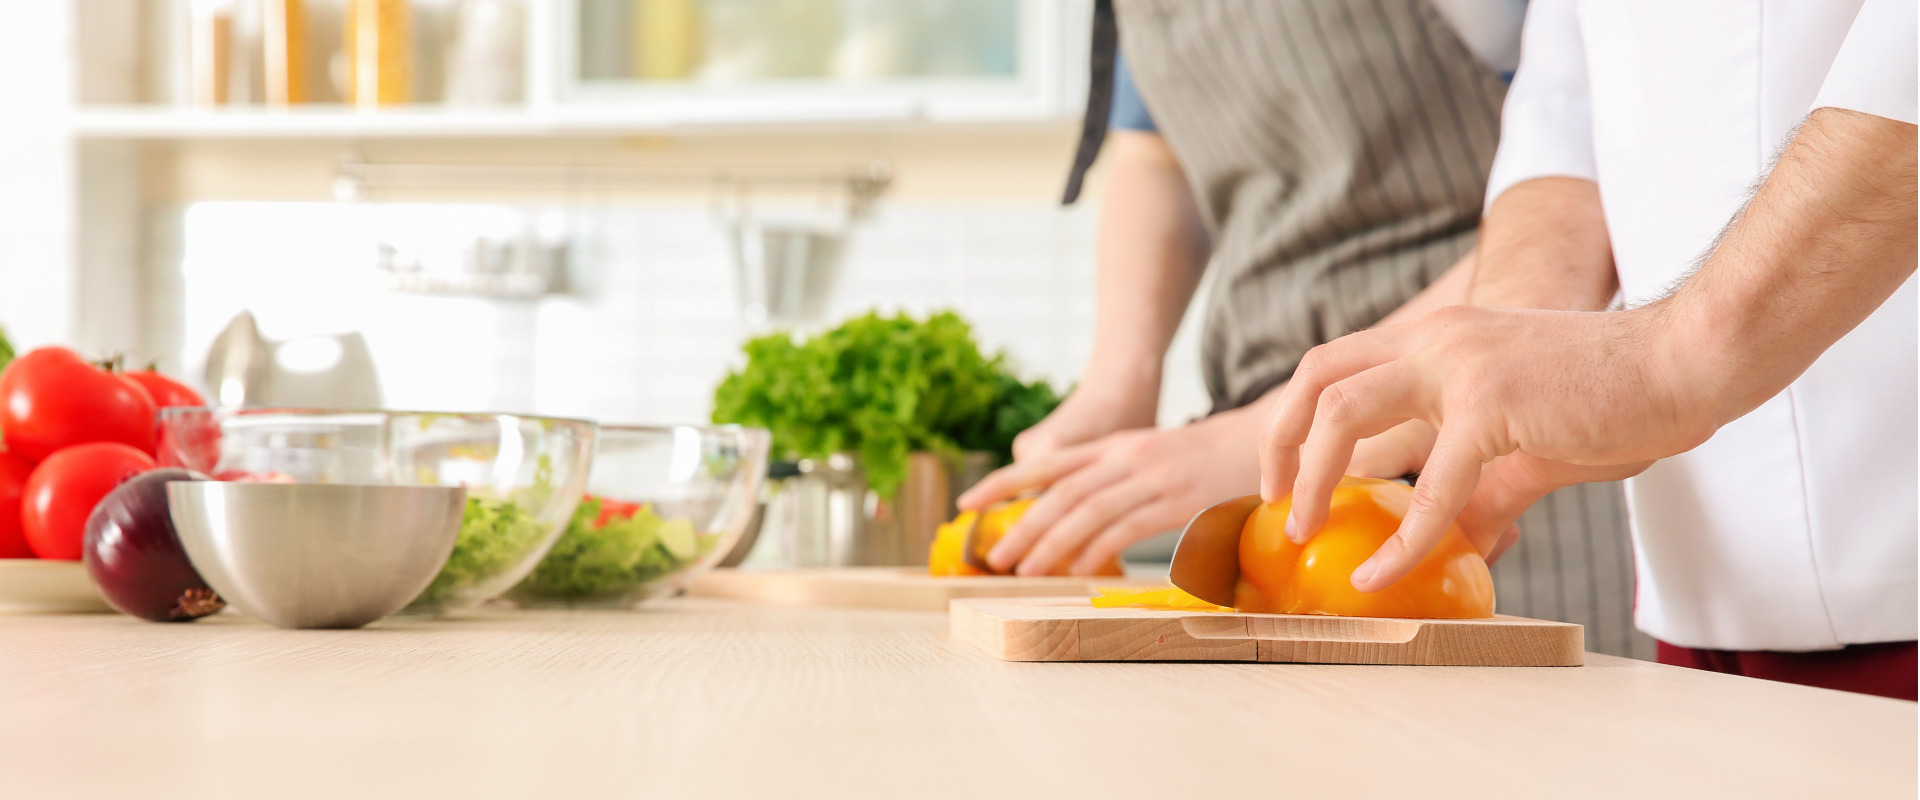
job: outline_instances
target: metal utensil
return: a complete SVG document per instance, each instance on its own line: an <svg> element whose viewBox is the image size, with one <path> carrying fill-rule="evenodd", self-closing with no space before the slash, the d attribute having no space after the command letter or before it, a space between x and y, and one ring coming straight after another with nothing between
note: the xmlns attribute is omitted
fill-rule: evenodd
<svg viewBox="0 0 1920 800"><path fill-rule="evenodd" d="M803 460L775 480L756 552L747 558L746 565L775 567L924 566L938 527L957 515L956 497L997 466L991 453L968 452L950 456L923 452L909 455L906 478L892 494L884 497L871 489L857 459L847 454Z"/></svg>
<svg viewBox="0 0 1920 800"><path fill-rule="evenodd" d="M992 504L976 513L966 533L962 547L962 560L969 566L990 574L997 574L998 572L979 550L979 533L982 522L989 512L1005 504L1004 502Z"/></svg>
<svg viewBox="0 0 1920 800"><path fill-rule="evenodd" d="M399 610L424 590L446 563L462 523L466 492L465 488L326 484L265 484L218 482L176 482L167 486L172 516L192 565L223 598L240 611L284 628L358 628Z"/></svg>
<svg viewBox="0 0 1920 800"><path fill-rule="evenodd" d="M382 404L378 376L371 351L363 335L357 332L315 335L275 341L264 338L252 312L240 311L212 343L206 358L204 378L216 405L236 408L267 406L319 408L379 408Z"/></svg>
<svg viewBox="0 0 1920 800"><path fill-rule="evenodd" d="M1249 495L1219 503L1200 512L1184 529L1174 553L1169 578L1175 586L1202 600L1222 606L1234 606L1236 584L1239 577L1239 543L1246 521L1261 504L1259 495Z"/></svg>

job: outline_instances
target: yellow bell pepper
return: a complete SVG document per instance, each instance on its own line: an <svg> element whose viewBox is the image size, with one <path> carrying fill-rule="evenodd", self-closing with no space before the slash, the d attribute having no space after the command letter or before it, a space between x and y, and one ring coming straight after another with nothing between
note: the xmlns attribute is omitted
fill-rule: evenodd
<svg viewBox="0 0 1920 800"><path fill-rule="evenodd" d="M1291 499L1261 506L1248 519L1241 535L1239 560L1241 575L1235 594L1235 607L1248 612L1415 618L1486 618L1494 614L1494 591L1487 564L1457 525L1450 526L1440 543L1407 576L1384 590L1365 594L1352 587L1350 574L1396 532L1410 501L1413 489L1397 482L1348 477L1335 490L1327 523L1305 546L1295 544L1283 533Z"/></svg>
<svg viewBox="0 0 1920 800"><path fill-rule="evenodd" d="M961 512L953 521L940 525L929 553L929 574L937 576L966 576L991 574L968 563L965 550L969 531L973 528L975 520L979 518L979 530L974 542L976 562L984 562L987 555L1034 503L1036 498L1025 498L991 506L982 516L976 511ZM1117 559L1100 570L1101 575L1121 575L1122 571ZM1071 557L1062 561L1053 574L1064 575L1071 561Z"/></svg>
<svg viewBox="0 0 1920 800"><path fill-rule="evenodd" d="M1096 589L1099 594L1091 599L1092 606L1104 608L1135 607L1159 610L1233 611L1234 609L1204 601L1176 587L1159 588L1119 587L1101 587Z"/></svg>

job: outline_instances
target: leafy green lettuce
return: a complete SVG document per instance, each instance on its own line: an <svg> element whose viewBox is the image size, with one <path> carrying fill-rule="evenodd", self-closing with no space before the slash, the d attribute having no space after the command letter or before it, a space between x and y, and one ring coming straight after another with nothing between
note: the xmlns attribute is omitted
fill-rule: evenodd
<svg viewBox="0 0 1920 800"><path fill-rule="evenodd" d="M469 496L466 502L461 528L447 563L425 590L411 603L410 607L430 606L464 592L498 576L518 563L547 531L543 524L520 505L509 500Z"/></svg>
<svg viewBox="0 0 1920 800"><path fill-rule="evenodd" d="M980 351L968 324L952 312L940 312L920 321L904 313L889 317L870 312L802 342L784 331L752 339L743 346L748 359L744 368L727 376L716 390L713 421L765 427L772 432L774 453L781 458L817 458L840 452L856 453L873 489L890 495L904 479L908 456L915 451L953 452L980 448L1007 457L1014 436L1053 409L1060 399L1045 382L1024 383L1013 376L1003 353L989 358Z"/></svg>
<svg viewBox="0 0 1920 800"><path fill-rule="evenodd" d="M538 566L515 590L514 595L545 599L589 599L617 597L675 573L710 552L719 536L699 536L690 519L663 519L649 506L642 506L632 517L611 519L604 525L595 525L603 506L600 498L588 497L578 506L565 532Z"/></svg>

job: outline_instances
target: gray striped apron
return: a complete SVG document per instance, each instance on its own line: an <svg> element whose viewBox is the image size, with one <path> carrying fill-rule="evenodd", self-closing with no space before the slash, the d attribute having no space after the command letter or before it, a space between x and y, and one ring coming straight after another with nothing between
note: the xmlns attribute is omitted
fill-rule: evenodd
<svg viewBox="0 0 1920 800"><path fill-rule="evenodd" d="M1420 291L1473 247L1506 84L1474 56L1426 0L1114 0L1120 47L1156 125L1179 159L1212 239L1211 280L1201 343L1205 380L1216 411L1243 406L1288 379L1306 349L1373 324ZM1590 650L1651 658L1651 642L1631 628L1632 570L1617 484L1568 488L1549 497L1523 518L1523 539L1494 569L1502 612L1576 621L1587 625ZM1103 2L1095 25L1094 90L1087 118L1104 120L1112 58L1098 40L1113 35ZM1090 124L1078 167L1091 162L1099 134ZM1077 169L1068 194L1078 193Z"/></svg>
<svg viewBox="0 0 1920 800"><path fill-rule="evenodd" d="M1212 279L1201 341L1205 380L1217 411L1247 404L1288 378L1306 349L1373 324L1412 297L1473 247L1487 176L1496 146L1505 82L1478 61L1425 0L1118 0L1119 37L1137 86L1160 130L1179 158L1213 240Z"/></svg>

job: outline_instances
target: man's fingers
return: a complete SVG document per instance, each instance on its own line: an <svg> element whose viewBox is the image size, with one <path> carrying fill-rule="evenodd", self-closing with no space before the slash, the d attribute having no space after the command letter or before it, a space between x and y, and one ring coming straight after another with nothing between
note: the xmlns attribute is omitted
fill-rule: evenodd
<svg viewBox="0 0 1920 800"><path fill-rule="evenodd" d="M1016 573L1023 576L1039 576L1049 574L1063 560L1074 555L1099 533L1137 507L1154 499L1153 490L1143 482L1122 479L1090 493L1046 532L1019 563Z"/></svg>
<svg viewBox="0 0 1920 800"><path fill-rule="evenodd" d="M1407 512L1398 531L1352 574L1352 585L1358 590L1368 592L1381 590L1396 582L1414 568L1438 543L1473 494L1483 463L1457 423L1454 429L1443 427L1427 466L1414 490Z"/></svg>
<svg viewBox="0 0 1920 800"><path fill-rule="evenodd" d="M1484 554L1485 561L1490 565L1496 563L1511 547L1519 542L1521 535L1520 529L1516 526L1509 526L1505 533L1500 536L1490 552Z"/></svg>
<svg viewBox="0 0 1920 800"><path fill-rule="evenodd" d="M1307 353L1283 390L1271 421L1263 433L1261 444L1262 496L1268 502L1274 502L1287 495L1293 484L1298 465L1297 450L1306 440L1313 423L1320 395L1329 386L1363 371L1402 356L1412 338L1406 326L1393 326L1354 333L1314 348Z"/></svg>
<svg viewBox="0 0 1920 800"><path fill-rule="evenodd" d="M1109 525L1081 550L1070 569L1071 573L1077 575L1092 575L1116 560L1126 548L1154 535L1179 528L1191 515L1179 514L1174 504L1163 498L1137 507L1120 520Z"/></svg>
<svg viewBox="0 0 1920 800"><path fill-rule="evenodd" d="M1403 362L1394 362L1370 369L1326 388L1320 395L1312 430L1299 452L1299 466L1292 492L1292 505L1286 525L1287 536L1296 543L1305 543L1325 522L1331 497L1352 459L1357 441L1380 434L1418 414L1418 375Z"/></svg>
<svg viewBox="0 0 1920 800"><path fill-rule="evenodd" d="M978 510L1032 489L1046 487L1064 475L1080 469L1093 460L1100 452L1096 445L1090 444L1056 451L1038 459L1018 462L994 471L963 493L957 500L958 507L964 510Z"/></svg>
<svg viewBox="0 0 1920 800"><path fill-rule="evenodd" d="M1354 455L1345 472L1351 476L1385 479L1394 479L1418 472L1423 468L1436 436L1434 428L1423 420L1408 420L1383 433L1356 442Z"/></svg>
<svg viewBox="0 0 1920 800"><path fill-rule="evenodd" d="M997 572L1007 573L1026 560L1030 551L1053 526L1077 506L1083 498L1126 477L1127 466L1106 462L1096 461L1070 473L1050 485L1009 530L986 557Z"/></svg>
<svg viewBox="0 0 1920 800"><path fill-rule="evenodd" d="M1472 495L1457 520L1468 538L1481 553L1490 556L1527 508L1561 485L1547 480L1525 463L1529 457L1516 452L1495 459L1486 465Z"/></svg>
<svg viewBox="0 0 1920 800"><path fill-rule="evenodd" d="M1260 493L1264 502L1275 502L1287 496L1293 484L1298 471L1298 448L1278 445L1274 431L1281 423L1277 412L1273 420L1263 432L1259 444L1260 476Z"/></svg>

